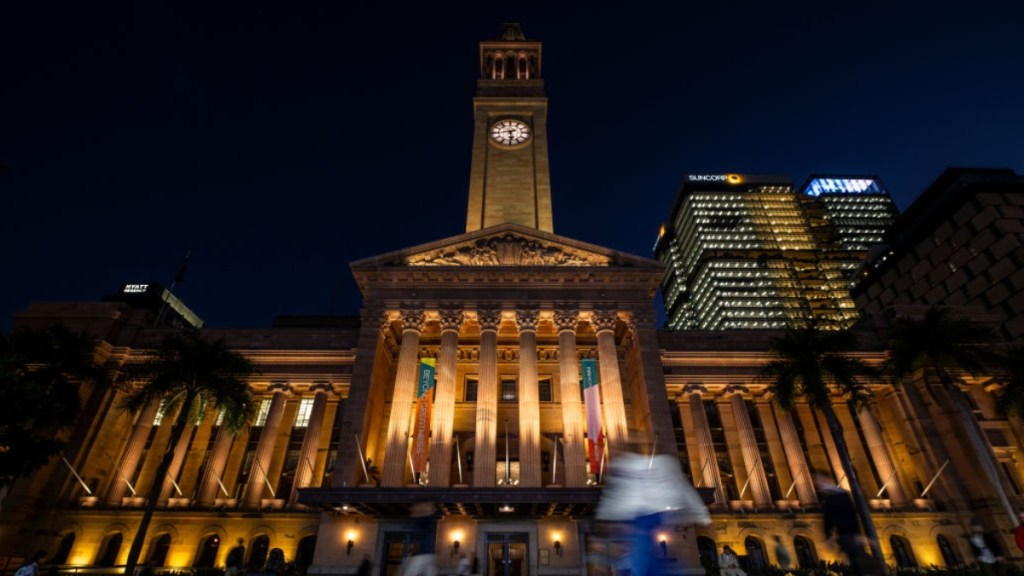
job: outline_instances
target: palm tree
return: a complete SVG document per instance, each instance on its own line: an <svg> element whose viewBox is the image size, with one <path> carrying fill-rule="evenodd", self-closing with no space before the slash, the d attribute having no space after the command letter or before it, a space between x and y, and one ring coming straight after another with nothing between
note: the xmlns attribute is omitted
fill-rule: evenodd
<svg viewBox="0 0 1024 576"><path fill-rule="evenodd" d="M140 367L141 384L126 395L123 406L133 412L139 412L151 402L163 402L166 415L176 414L167 447L157 468L140 523L126 560L125 575L130 576L134 574L152 517L159 499L163 482L172 463L175 449L188 423L199 421L208 407L219 410L222 416L221 425L233 432L239 431L250 422L255 414L256 407L247 379L256 370L251 362L239 354L227 348L222 340L210 341L202 339L198 333L188 334L174 334L165 338L151 359Z"/></svg>
<svg viewBox="0 0 1024 576"><path fill-rule="evenodd" d="M81 386L87 384L103 386L109 383L106 372L95 362L96 340L83 333L75 333L59 325L41 330L19 330L8 336L0 333L0 447L0 501L16 478L27 476L45 464L67 445L61 432L72 426L81 408L80 396Z"/></svg>
<svg viewBox="0 0 1024 576"><path fill-rule="evenodd" d="M775 395L781 408L788 411L793 409L798 398L804 398L812 408L820 410L824 415L832 437L873 557L880 564L884 562L870 510L854 470L841 425L831 403L832 390L837 390L858 406L863 403L867 390L861 379L872 379L877 377L876 371L864 362L846 354L856 348L856 335L847 331L820 331L813 327L788 328L781 337L773 339L769 354L773 359L762 367L756 379L768 383L769 390Z"/></svg>
<svg viewBox="0 0 1024 576"><path fill-rule="evenodd" d="M991 484L995 489L1013 525L1017 523L1017 518L1002 485L991 448L983 438L974 419L971 408L956 383L953 373L960 372L976 375L982 372L986 364L994 361L996 357L992 350L995 335L993 330L965 319L952 318L946 308L932 306L921 319L899 318L891 324L887 343L891 356L885 367L897 383L903 382L918 370L922 370L924 384L938 404L958 416L954 426L969 442ZM935 394L941 390L945 394Z"/></svg>

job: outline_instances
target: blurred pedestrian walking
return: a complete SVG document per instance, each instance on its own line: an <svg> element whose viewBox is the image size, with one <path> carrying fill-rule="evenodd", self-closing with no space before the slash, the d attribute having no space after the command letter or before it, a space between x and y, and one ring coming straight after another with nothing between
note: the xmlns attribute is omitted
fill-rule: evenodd
<svg viewBox="0 0 1024 576"><path fill-rule="evenodd" d="M682 474L678 459L665 454L655 455L646 452L642 444L631 444L628 451L613 455L610 459L607 482L596 512L597 520L628 523L632 530L632 549L630 555L631 576L658 576L662 571L655 549L654 529L663 524L710 524L710 516L703 501L698 493Z"/></svg>

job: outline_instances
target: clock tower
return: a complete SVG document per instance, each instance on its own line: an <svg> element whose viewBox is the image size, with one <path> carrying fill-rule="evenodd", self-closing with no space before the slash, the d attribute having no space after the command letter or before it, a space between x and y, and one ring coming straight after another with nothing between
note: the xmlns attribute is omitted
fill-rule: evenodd
<svg viewBox="0 0 1024 576"><path fill-rule="evenodd" d="M518 23L506 23L497 40L480 42L480 76L474 104L475 119L466 232L470 232L504 223L513 223L553 233L546 125L547 104L541 73L541 42L527 41Z"/></svg>

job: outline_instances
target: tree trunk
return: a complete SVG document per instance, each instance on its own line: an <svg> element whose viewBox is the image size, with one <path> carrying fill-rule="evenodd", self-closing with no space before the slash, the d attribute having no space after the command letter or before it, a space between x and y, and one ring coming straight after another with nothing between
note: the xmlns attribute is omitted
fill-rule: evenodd
<svg viewBox="0 0 1024 576"><path fill-rule="evenodd" d="M126 560L124 576L134 576L149 527L162 490L163 484L174 457L175 449L182 435L191 412L190 408L196 396L195 392L189 391L180 409L171 432L166 451L163 456L157 469L144 507L142 516Z"/></svg>
<svg viewBox="0 0 1024 576"><path fill-rule="evenodd" d="M873 558L880 569L885 568L885 561L881 549L876 529L871 514L870 508L863 494L859 481L853 468L847 445L844 439L841 426L831 404L826 404L822 408L842 464L844 473L849 483L851 494L861 522Z"/></svg>

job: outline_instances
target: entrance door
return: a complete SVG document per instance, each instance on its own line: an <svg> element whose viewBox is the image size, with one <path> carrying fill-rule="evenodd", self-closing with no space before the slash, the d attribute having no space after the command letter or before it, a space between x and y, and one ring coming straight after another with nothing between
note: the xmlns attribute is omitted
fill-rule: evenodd
<svg viewBox="0 0 1024 576"><path fill-rule="evenodd" d="M413 533L405 532L385 532L383 536L383 558L379 572L380 576L400 576L403 562L412 551Z"/></svg>
<svg viewBox="0 0 1024 576"><path fill-rule="evenodd" d="M529 560L528 547L529 537L527 533L487 533L487 561L488 571L487 576L529 576Z"/></svg>

